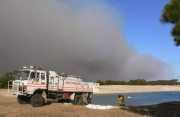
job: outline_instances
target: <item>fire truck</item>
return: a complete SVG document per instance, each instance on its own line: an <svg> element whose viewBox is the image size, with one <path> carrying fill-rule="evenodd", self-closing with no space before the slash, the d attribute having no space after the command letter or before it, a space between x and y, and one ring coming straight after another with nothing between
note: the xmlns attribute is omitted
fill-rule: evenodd
<svg viewBox="0 0 180 117"><path fill-rule="evenodd" d="M39 70L34 66L30 66L30 68L24 67L22 67L24 68L19 70L19 74L18 76L15 80L11 81L8 82L8 89L13 95L17 95L17 100L19 104L24 104L29 103L34 107L40 107L47 103L47 100L50 99L61 101L64 100L69 100L72 104L77 105L87 104L91 103L91 101L93 94L93 82L83 82L81 78L77 76L63 74L59 75L57 72L53 71L49 71Z"/></svg>

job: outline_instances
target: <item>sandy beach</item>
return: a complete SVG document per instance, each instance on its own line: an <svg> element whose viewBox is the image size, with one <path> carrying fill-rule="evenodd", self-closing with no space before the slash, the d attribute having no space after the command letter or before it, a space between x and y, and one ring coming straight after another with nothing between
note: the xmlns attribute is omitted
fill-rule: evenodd
<svg viewBox="0 0 180 117"><path fill-rule="evenodd" d="M170 85L149 85L139 86L131 85L133 86L129 85L101 85L99 88L99 92L95 92L95 94L112 93L126 93L141 92L153 92L168 91L180 91L180 86L178 85L168 86Z"/></svg>

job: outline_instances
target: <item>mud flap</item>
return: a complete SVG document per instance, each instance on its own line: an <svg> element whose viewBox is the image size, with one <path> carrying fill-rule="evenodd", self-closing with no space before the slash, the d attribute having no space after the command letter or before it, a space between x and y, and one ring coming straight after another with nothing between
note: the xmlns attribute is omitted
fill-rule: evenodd
<svg viewBox="0 0 180 117"><path fill-rule="evenodd" d="M47 101L47 100L45 91L43 91L42 96L44 99L46 105Z"/></svg>

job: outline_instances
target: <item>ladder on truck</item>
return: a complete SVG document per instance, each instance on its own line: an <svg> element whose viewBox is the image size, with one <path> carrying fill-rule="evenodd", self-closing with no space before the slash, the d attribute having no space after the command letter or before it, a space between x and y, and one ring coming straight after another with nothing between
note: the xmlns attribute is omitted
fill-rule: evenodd
<svg viewBox="0 0 180 117"><path fill-rule="evenodd" d="M8 83L8 93L12 92L13 82L13 80L9 80ZM11 90L10 91L10 89L11 89Z"/></svg>

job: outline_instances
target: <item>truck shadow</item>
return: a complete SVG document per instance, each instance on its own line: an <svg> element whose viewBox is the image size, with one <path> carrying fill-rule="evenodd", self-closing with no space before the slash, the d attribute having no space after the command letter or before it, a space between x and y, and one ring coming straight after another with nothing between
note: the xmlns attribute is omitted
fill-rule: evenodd
<svg viewBox="0 0 180 117"><path fill-rule="evenodd" d="M134 106L120 107L120 109L135 113L136 113L140 115L146 116L161 117L180 117L180 101L178 102L173 102L163 103L155 105L143 106Z"/></svg>
<svg viewBox="0 0 180 117"><path fill-rule="evenodd" d="M55 102L50 101L47 101L47 103L46 103L42 106L50 105Z"/></svg>
<svg viewBox="0 0 180 117"><path fill-rule="evenodd" d="M47 100L47 103L43 105L45 106L46 105L50 105L54 103L65 104L71 104L71 101L69 100L58 100L60 101L56 100Z"/></svg>

